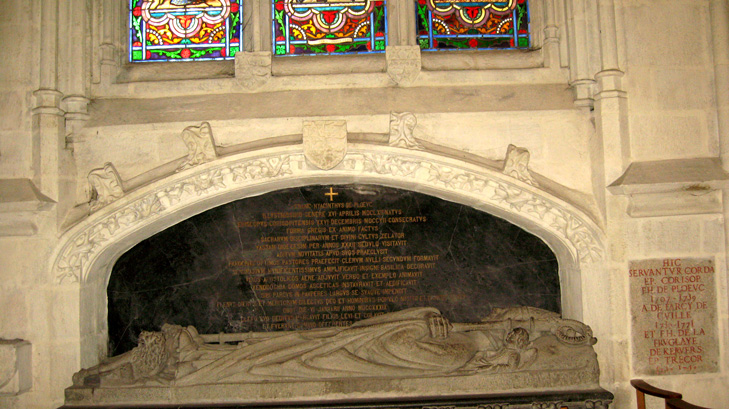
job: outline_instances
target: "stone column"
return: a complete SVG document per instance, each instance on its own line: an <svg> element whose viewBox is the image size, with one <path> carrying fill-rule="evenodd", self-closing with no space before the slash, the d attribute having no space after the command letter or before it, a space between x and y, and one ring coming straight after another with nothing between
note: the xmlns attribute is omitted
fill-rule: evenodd
<svg viewBox="0 0 729 409"><path fill-rule="evenodd" d="M62 101L62 108L65 112L65 119L66 135L70 135L82 128L88 119L87 106L90 101L86 98L88 94L90 61L89 56L89 43L87 39L91 31L85 2L75 1L59 3L59 18L62 23L59 27L60 38L65 40L59 42L60 57L59 62L59 76L62 80L59 87L65 95Z"/></svg>
<svg viewBox="0 0 729 409"><path fill-rule="evenodd" d="M622 86L623 73L619 65L615 0L598 0L593 3L589 14L595 19L596 27L591 33L597 37L598 47L588 56L587 69L595 73L596 87L594 98L595 138L590 143L591 158L594 168L592 177L595 196L604 216L609 247L597 277L585 275L589 283L585 283L586 293L596 293L602 290L611 295L592 305L585 305L585 311L601 310L600 316L594 318L600 321L594 325L601 326L609 338L599 349L603 378L609 383L615 380L627 369L628 361L620 358L629 354L622 340L628 337L628 328L612 319L625 304L625 294L622 275L625 255L617 250L624 247L620 241L625 237L623 220L627 217L624 208L625 198L608 194L606 188L623 174L630 162L627 95Z"/></svg>
<svg viewBox="0 0 729 409"><path fill-rule="evenodd" d="M43 194L53 200L57 201L59 197L58 185L59 167L61 163L60 153L65 147L65 136L63 131L64 121L63 117L64 113L60 108L62 95L58 90L58 25L59 13L57 0L48 0L41 3L40 54L40 69L39 88L33 94L35 99L32 111L33 179L34 183Z"/></svg>
<svg viewBox="0 0 729 409"><path fill-rule="evenodd" d="M416 45L415 36L416 19L415 12L415 3L411 1L390 0L386 3L388 18L388 46L411 46Z"/></svg>
<svg viewBox="0 0 729 409"><path fill-rule="evenodd" d="M272 51L271 1L269 0L254 0L243 3L243 11L244 51L249 52Z"/></svg>
<svg viewBox="0 0 729 409"><path fill-rule="evenodd" d="M630 144L627 126L628 122L627 113L627 96L622 87L622 78L624 74L618 66L618 56L614 0L599 0L598 2L601 61L600 71L595 76L597 81L596 112L598 133L602 135L605 164L605 174L601 186L607 186L621 176L630 161Z"/></svg>
<svg viewBox="0 0 729 409"><path fill-rule="evenodd" d="M594 88L595 82L594 77L590 71L590 58L591 54L590 33L591 22L588 21L588 5L585 0L567 0L566 5L566 13L568 17L568 34L570 43L569 47L570 85L573 89L575 94L575 105L579 107L592 108L594 101Z"/></svg>
<svg viewBox="0 0 729 409"><path fill-rule="evenodd" d="M127 30L123 17L127 12L127 3L120 4L114 0L97 0L92 3L92 21L91 28L94 32L93 38L94 58L92 69L92 84L99 84L103 90L113 84L119 70L121 61L127 59L127 55L120 55L126 38Z"/></svg>
<svg viewBox="0 0 729 409"><path fill-rule="evenodd" d="M555 69L560 67L560 46L559 27L557 24L557 4L556 0L546 0L544 10L544 42L543 47L545 54L545 66Z"/></svg>

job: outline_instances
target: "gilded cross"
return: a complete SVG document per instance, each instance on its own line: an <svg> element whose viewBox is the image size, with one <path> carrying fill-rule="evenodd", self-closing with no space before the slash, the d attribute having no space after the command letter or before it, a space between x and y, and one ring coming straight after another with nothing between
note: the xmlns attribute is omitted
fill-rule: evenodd
<svg viewBox="0 0 729 409"><path fill-rule="evenodd" d="M330 189L328 193L325 193L325 196L328 196L330 198L330 202L333 201L334 196L338 195L338 193L333 192L333 188L331 186Z"/></svg>

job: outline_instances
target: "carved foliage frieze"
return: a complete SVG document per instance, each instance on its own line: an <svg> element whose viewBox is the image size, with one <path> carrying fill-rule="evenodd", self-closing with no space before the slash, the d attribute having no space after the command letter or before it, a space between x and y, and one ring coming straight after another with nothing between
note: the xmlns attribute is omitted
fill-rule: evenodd
<svg viewBox="0 0 729 409"><path fill-rule="evenodd" d="M602 240L599 228L579 210L532 185L496 172L416 151L390 147L382 147L375 150L358 151L351 148L336 169L329 171L338 176L363 175L379 179L411 183L467 196L510 214L517 214L556 236L569 248L575 258L584 263L598 262L603 256ZM127 196L95 214L68 233L54 262L53 271L58 280L85 281L92 263L108 246L163 214L168 214L214 195L281 179L297 180L308 175L321 175L321 170L307 167L305 157L300 153L277 154L273 152L266 156L259 156L254 159L229 160L216 166L215 162L199 166L199 171L172 175L168 184L158 183Z"/></svg>
<svg viewBox="0 0 729 409"><path fill-rule="evenodd" d="M194 201L195 198L211 194L239 185L263 179L273 179L291 174L291 156L285 155L261 159L249 160L208 169L194 174L185 179L173 182L148 192L96 220L86 223L86 227L76 232L70 240L66 242L54 265L54 272L58 281L83 281L88 273L89 266L102 248L114 240L162 213L175 210L184 202Z"/></svg>
<svg viewBox="0 0 729 409"><path fill-rule="evenodd" d="M519 213L548 226L571 243L579 259L584 262L592 262L600 260L602 256L600 241L595 230L590 226L590 222L577 216L562 205L525 183L489 177L462 169L416 159L409 159L401 155L362 154L361 167L362 171L392 176L414 178L453 190L481 194L484 201L489 202L511 213ZM353 158L344 162L353 170L357 160Z"/></svg>

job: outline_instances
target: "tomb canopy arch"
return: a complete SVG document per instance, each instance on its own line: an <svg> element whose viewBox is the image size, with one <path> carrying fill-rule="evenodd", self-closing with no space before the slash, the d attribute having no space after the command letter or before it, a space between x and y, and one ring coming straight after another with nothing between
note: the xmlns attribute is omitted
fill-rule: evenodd
<svg viewBox="0 0 729 409"><path fill-rule="evenodd" d="M604 255L602 231L585 212L542 189L506 175L493 169L428 152L392 147L352 143L343 161L331 170L322 170L308 163L300 145L270 148L228 156L173 174L130 192L120 199L104 207L70 229L62 236L52 261L51 271L61 285L77 282L81 286L80 320L91 321L91 332L104 336L106 325L105 309L106 301L106 288L114 262L126 251L139 242L166 228L204 211L241 198L250 197L285 188L317 184L367 183L410 190L458 203L498 216L536 235L546 242L558 258L562 297L562 311L566 318L582 319L582 276L597 268Z"/></svg>

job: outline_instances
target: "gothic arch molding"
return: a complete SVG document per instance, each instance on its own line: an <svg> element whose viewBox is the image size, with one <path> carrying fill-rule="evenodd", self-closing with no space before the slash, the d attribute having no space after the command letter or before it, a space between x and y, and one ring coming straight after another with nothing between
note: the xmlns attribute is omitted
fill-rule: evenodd
<svg viewBox="0 0 729 409"><path fill-rule="evenodd" d="M416 191L467 205L503 218L542 238L553 249L559 261L564 317L582 319L582 277L603 259L603 233L585 212L546 191L492 169L427 152L387 146L350 144L344 160L334 169L324 171L308 163L300 145L265 149L233 155L177 173L137 189L89 216L62 236L52 260L51 270L59 283L76 283L96 294L106 288L113 264L120 255L137 243L153 234L203 211L237 199L261 194L283 188L310 184L369 183ZM105 318L98 312L99 308L88 306L82 301L80 316L99 314L97 328L104 327ZM90 296L104 306L104 295Z"/></svg>

